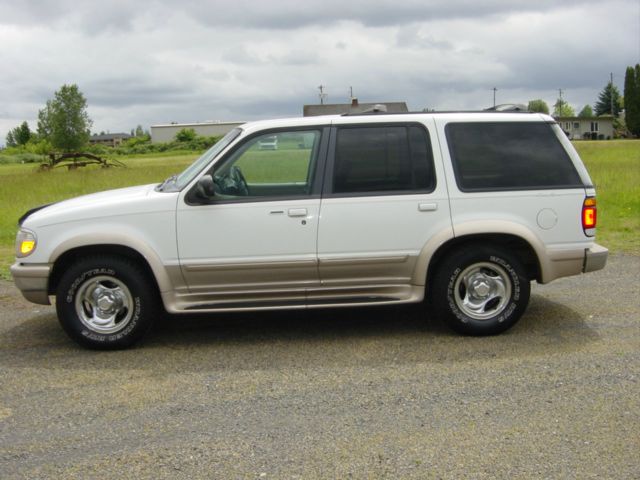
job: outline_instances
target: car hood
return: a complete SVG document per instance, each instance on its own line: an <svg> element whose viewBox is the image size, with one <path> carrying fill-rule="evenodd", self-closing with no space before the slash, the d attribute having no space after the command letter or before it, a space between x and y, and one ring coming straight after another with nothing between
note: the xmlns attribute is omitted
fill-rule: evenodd
<svg viewBox="0 0 640 480"><path fill-rule="evenodd" d="M156 198L162 198L175 197L170 193L161 193L154 190L157 184L146 185L110 190L77 197L30 210L20 220L22 225L27 228L31 226L42 226L54 223L63 223L69 221L80 221L84 219L101 217L143 213L153 209L153 203L165 203L152 200Z"/></svg>

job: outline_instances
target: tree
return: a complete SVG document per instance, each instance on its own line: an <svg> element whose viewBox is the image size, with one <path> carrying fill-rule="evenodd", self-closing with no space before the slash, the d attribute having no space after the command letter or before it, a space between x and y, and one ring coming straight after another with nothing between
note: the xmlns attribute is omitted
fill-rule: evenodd
<svg viewBox="0 0 640 480"><path fill-rule="evenodd" d="M135 135L136 137L140 137L144 136L144 131L142 126L140 125L138 125L135 130Z"/></svg>
<svg viewBox="0 0 640 480"><path fill-rule="evenodd" d="M537 100L533 100L529 101L527 109L531 112L537 112L542 113L549 114L549 108L547 104L544 100L540 99L535 99Z"/></svg>
<svg viewBox="0 0 640 480"><path fill-rule="evenodd" d="M19 126L14 129L14 139L18 145L26 145L32 137L32 133L30 130L28 123L25 121Z"/></svg>
<svg viewBox="0 0 640 480"><path fill-rule="evenodd" d="M45 108L39 111L38 133L49 140L54 148L68 152L79 150L87 144L90 134L90 128L93 122L88 116L86 99L76 84L70 85L64 84L54 95L53 99L47 101Z"/></svg>
<svg viewBox="0 0 640 480"><path fill-rule="evenodd" d="M14 137L13 130L11 130L7 133L6 138L6 146L9 147L14 147L17 145Z"/></svg>
<svg viewBox="0 0 640 480"><path fill-rule="evenodd" d="M563 100L563 99L559 98L554 105L554 109L553 114L554 117L575 117L575 112L572 106Z"/></svg>
<svg viewBox="0 0 640 480"><path fill-rule="evenodd" d="M595 114L598 116L609 114L613 114L614 118L618 116L621 108L620 101L621 100L619 91L615 85L610 81L605 88L599 93L598 100L595 105Z"/></svg>
<svg viewBox="0 0 640 480"><path fill-rule="evenodd" d="M594 116L592 108L590 105L585 105L582 110L578 113L578 117L585 118L590 118Z"/></svg>
<svg viewBox="0 0 640 480"><path fill-rule="evenodd" d="M38 112L38 116L37 131L38 136L42 138L49 139L52 131L50 122L52 114L52 106L51 108L52 101L48 100L44 108Z"/></svg>
<svg viewBox="0 0 640 480"><path fill-rule="evenodd" d="M636 64L635 68L631 66L627 67L625 77L624 91L625 109L625 117L627 129L635 136L640 136L640 64Z"/></svg>
<svg viewBox="0 0 640 480"><path fill-rule="evenodd" d="M9 131L6 137L6 141L7 145L13 147L26 145L32 137L33 135L26 121L25 120L22 124Z"/></svg>

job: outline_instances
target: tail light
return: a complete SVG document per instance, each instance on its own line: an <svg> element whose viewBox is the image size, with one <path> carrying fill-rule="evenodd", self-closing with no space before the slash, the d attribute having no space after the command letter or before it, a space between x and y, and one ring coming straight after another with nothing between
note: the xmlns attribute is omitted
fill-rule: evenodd
<svg viewBox="0 0 640 480"><path fill-rule="evenodd" d="M595 236L596 226L597 222L597 218L596 197L586 197L583 203L582 212L582 225L584 232L586 236Z"/></svg>

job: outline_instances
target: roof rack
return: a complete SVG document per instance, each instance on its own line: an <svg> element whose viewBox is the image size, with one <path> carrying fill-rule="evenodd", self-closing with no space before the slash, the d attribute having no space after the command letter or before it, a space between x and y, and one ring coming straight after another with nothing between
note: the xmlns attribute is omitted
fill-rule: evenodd
<svg viewBox="0 0 640 480"><path fill-rule="evenodd" d="M360 112L349 112L341 114L341 116L356 116L361 115L382 114L395 114L399 113L404 114L412 112L388 112L386 104L376 104L370 108Z"/></svg>
<svg viewBox="0 0 640 480"><path fill-rule="evenodd" d="M514 104L509 103L505 104L501 104L493 106L486 109L484 111L507 112L528 112L527 106L520 104Z"/></svg>
<svg viewBox="0 0 640 480"><path fill-rule="evenodd" d="M428 114L441 114L464 113L518 113L527 114L536 113L527 110L526 106L519 104L505 104L481 110L443 110L439 111L435 110L423 111L393 112L388 112L384 109L379 109L375 107L384 107L384 105L380 104L366 111L360 112L353 112L340 114L340 116L359 116L382 115L395 115Z"/></svg>

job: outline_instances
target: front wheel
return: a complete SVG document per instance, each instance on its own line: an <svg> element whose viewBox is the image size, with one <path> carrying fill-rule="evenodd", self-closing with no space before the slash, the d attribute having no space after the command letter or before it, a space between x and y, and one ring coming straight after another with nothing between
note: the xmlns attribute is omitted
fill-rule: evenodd
<svg viewBox="0 0 640 480"><path fill-rule="evenodd" d="M498 249L483 246L477 247L471 246L453 253L440 265L432 281L432 302L439 316L452 328L457 332L469 335L491 335L500 333L512 327L520 318L524 312L528 303L530 294L530 283L521 264L517 258L508 253Z"/></svg>
<svg viewBox="0 0 640 480"><path fill-rule="evenodd" d="M64 273L58 285L56 297L56 307L59 320L63 328L72 339L83 346L96 349L119 349L128 347L139 341L149 329L157 313L158 300L145 274L139 266L125 259L117 257L106 256L84 258L73 265Z"/></svg>

